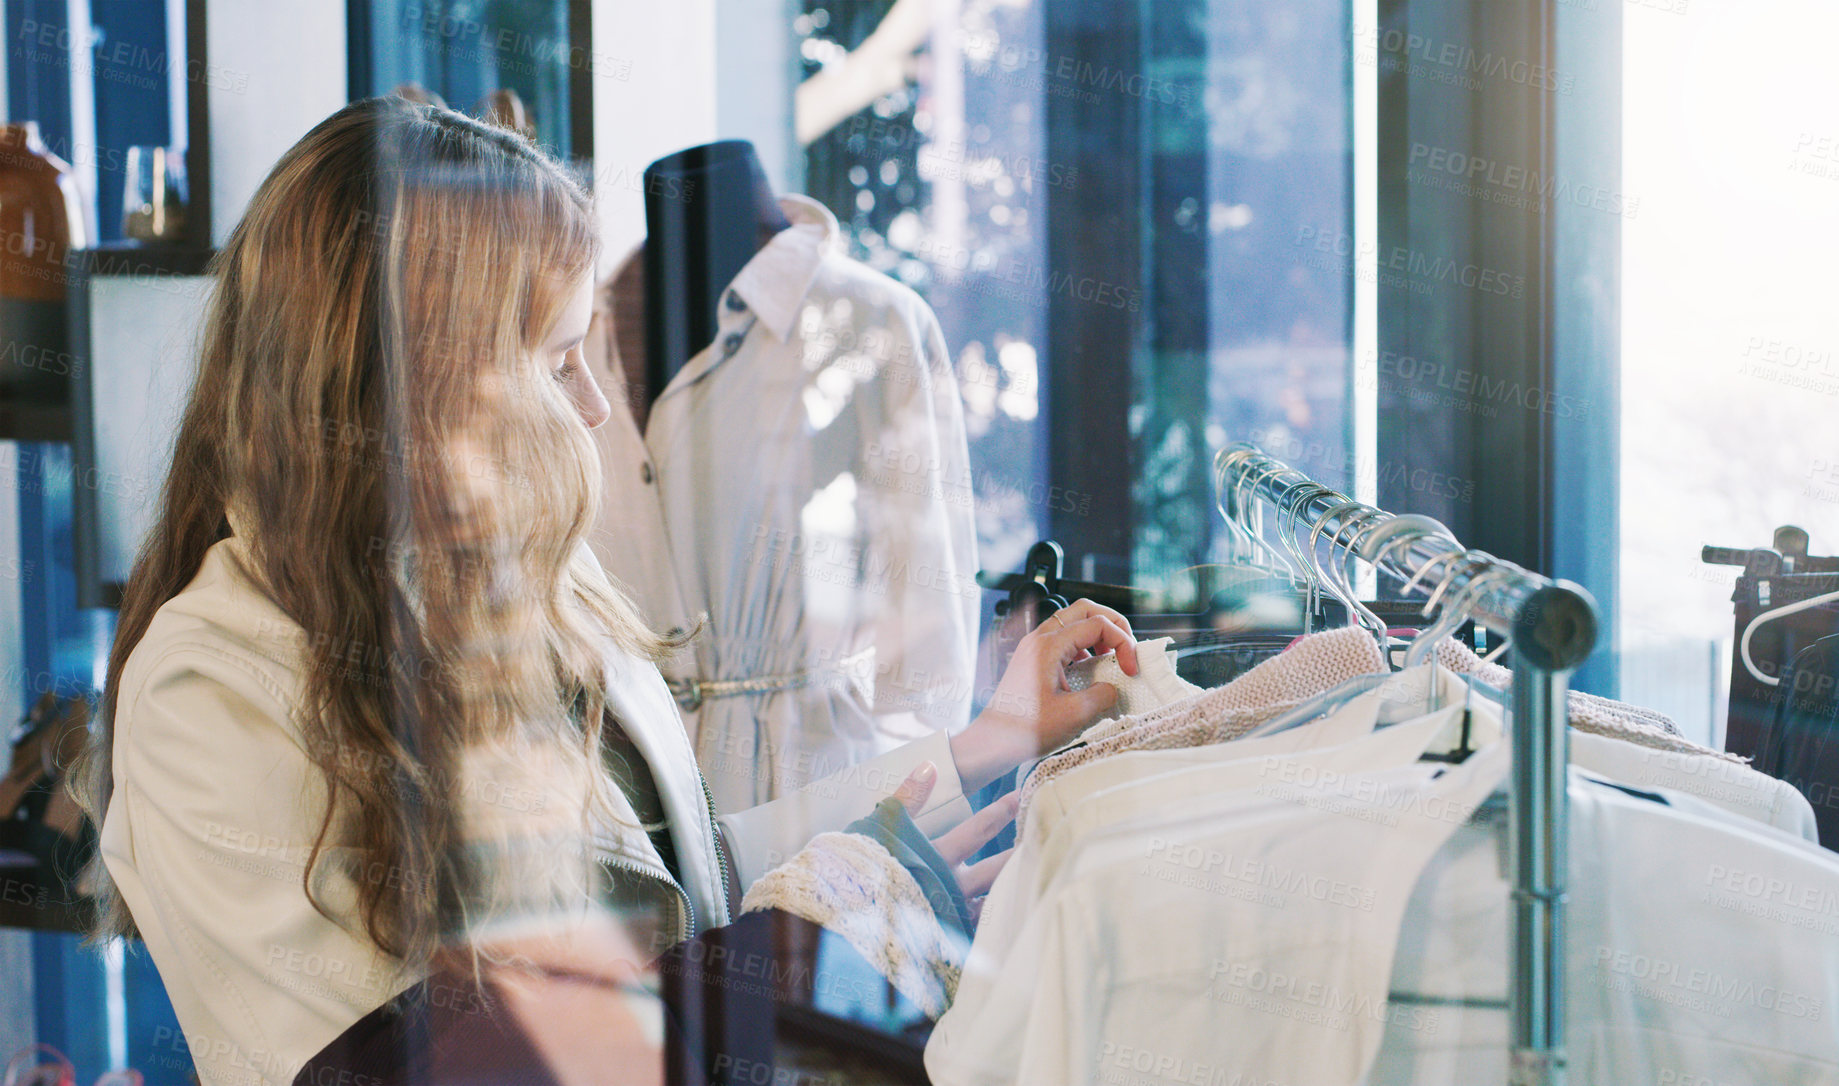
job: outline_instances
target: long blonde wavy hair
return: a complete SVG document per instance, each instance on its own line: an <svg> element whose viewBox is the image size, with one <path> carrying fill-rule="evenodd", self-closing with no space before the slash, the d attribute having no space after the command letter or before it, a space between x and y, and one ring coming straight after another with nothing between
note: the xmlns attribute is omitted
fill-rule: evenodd
<svg viewBox="0 0 1839 1086"><path fill-rule="evenodd" d="M609 641L653 658L666 648L581 549L601 488L596 451L565 390L536 363L534 354L597 257L595 215L583 186L521 136L440 108L382 97L348 105L312 130L275 165L216 261L198 374L178 434L158 516L125 588L98 722L75 788L99 827L111 793L110 754L123 669L159 608L189 584L209 547L232 532L225 512L234 507L251 579L305 632L299 724L309 757L325 779L328 799L303 882L317 909L314 874L331 840L390 877L355 881L363 929L380 948L414 968L427 964L474 893L454 782L462 752L476 744L544 751L584 769L583 817L612 811L598 753L607 719L603 664ZM98 858L87 875L99 893L98 935L133 933L134 923ZM355 675L347 659L354 644L383 666Z"/></svg>

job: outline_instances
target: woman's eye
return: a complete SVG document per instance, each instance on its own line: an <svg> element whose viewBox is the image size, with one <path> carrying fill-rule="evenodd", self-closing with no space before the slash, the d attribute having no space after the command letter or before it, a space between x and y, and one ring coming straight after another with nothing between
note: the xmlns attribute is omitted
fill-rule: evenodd
<svg viewBox="0 0 1839 1086"><path fill-rule="evenodd" d="M553 376L558 382L567 381L573 377L578 368L576 361L572 355L561 366L551 371Z"/></svg>

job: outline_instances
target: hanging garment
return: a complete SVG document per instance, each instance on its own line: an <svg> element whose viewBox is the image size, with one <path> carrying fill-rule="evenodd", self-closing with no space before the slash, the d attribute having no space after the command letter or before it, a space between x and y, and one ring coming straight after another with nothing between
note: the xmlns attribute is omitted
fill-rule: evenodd
<svg viewBox="0 0 1839 1086"><path fill-rule="evenodd" d="M1816 840L1814 813L1807 801L1790 784L1758 771L1733 756L1662 732L1641 722L1616 718L1592 703L1582 707L1573 701L1568 745L1571 765L1637 789L1665 789L1706 802L1713 808L1767 825L1809 841ZM1462 698L1466 685L1457 672L1440 666L1437 675L1439 697L1445 702ZM1467 649L1451 643L1450 650L1439 649L1439 659L1467 663L1476 659ZM1393 677L1387 687L1403 685L1410 676L1409 672ZM1603 705L1621 705L1604 699L1595 699Z"/></svg>
<svg viewBox="0 0 1839 1086"><path fill-rule="evenodd" d="M1831 1024L1839 988L1839 861L1806 842L1662 788L1649 795L1597 781L1575 768L1570 776L1570 839L1566 914L1566 1041L1570 1080L1585 1083L1821 1083L1839 1081L1839 1036ZM1420 1008L1434 1029L1390 1024L1368 1086L1435 1086L1507 1081L1509 889L1502 873L1498 828L1465 827L1424 872L1403 923L1392 984L1395 1004Z"/></svg>
<svg viewBox="0 0 1839 1086"><path fill-rule="evenodd" d="M1079 742L1040 760L1021 782L1016 825L1018 834L1025 830L1035 796L1039 789L1064 774L1089 765L1097 764L1126 752L1156 750L1187 750L1225 744L1237 740L1264 724L1304 704L1300 701L1214 712L1184 710L1174 714L1160 714L1154 724L1145 723L1096 740ZM1130 717L1121 720L1139 723L1144 718Z"/></svg>
<svg viewBox="0 0 1839 1086"><path fill-rule="evenodd" d="M1372 732L1378 716L1379 698L1356 697L1309 724L1262 738L1244 738L1166 748L1135 748L1087 762L1043 781L1030 795L1030 808L1045 802L1048 818L1056 808L1070 806L1093 793L1159 773L1266 755L1327 748L1353 741Z"/></svg>
<svg viewBox="0 0 1839 1086"><path fill-rule="evenodd" d="M1289 703L1306 699L1359 675L1387 671L1386 664L1372 635L1359 627L1343 627L1299 638L1287 651L1259 665L1228 684L1211 691L1206 706L1225 709Z"/></svg>
<svg viewBox="0 0 1839 1086"><path fill-rule="evenodd" d="M1812 842L1819 840L1815 809L1793 785L1723 756L1723 751L1695 754L1653 749L1615 738L1573 730L1569 738L1572 764L1640 789L1662 788L1696 797L1723 809Z"/></svg>
<svg viewBox="0 0 1839 1086"><path fill-rule="evenodd" d="M688 629L707 617L701 637L665 667L718 810L728 813L762 803L931 732L960 730L968 721L980 603L967 443L957 383L936 317L914 292L840 253L835 217L812 199L788 195L780 203L791 223L744 266L722 298L717 341L688 362L655 400L642 435L625 403L597 431L606 492L592 543L603 564L658 629ZM603 385L623 391L618 373L601 373Z"/></svg>
<svg viewBox="0 0 1839 1086"><path fill-rule="evenodd" d="M1656 711L1578 691L1568 691L1567 708L1570 725L1578 730L1622 739L1655 749L1718 757L1740 762L1735 756L1701 746L1683 738L1676 723ZM1458 675L1472 675L1491 686L1504 689L1512 683L1512 671L1504 666L1483 662L1472 650L1450 637L1435 646L1437 660Z"/></svg>
<svg viewBox="0 0 1839 1086"><path fill-rule="evenodd" d="M1794 566L1807 572L1783 573L1780 560L1764 559L1760 567L1753 564L1734 582L1732 596L1734 610L1733 645L1741 645L1745 634L1759 616L1839 590L1839 573L1813 570L1833 559L1795 557ZM1744 757L1758 757L1776 715L1778 686L1763 682L1745 665L1740 652L1732 652L1725 743L1726 749ZM1839 603L1830 603L1783 616L1756 629L1751 641L1751 659L1765 674L1779 676L1804 649L1839 628ZM1772 563L1774 572L1765 571Z"/></svg>
<svg viewBox="0 0 1839 1086"><path fill-rule="evenodd" d="M1697 746L1682 738L1663 734L1639 722L1616 721L1592 704L1584 707L1579 717L1575 701L1569 740L1570 764L1615 781L1643 789L1664 788L1703 800L1718 808L1808 840L1816 840L1814 813L1807 801L1790 784L1755 769L1727 753ZM1454 670L1439 670L1440 696L1445 699L1461 698L1463 687ZM1464 663L1474 658L1466 649L1452 644L1454 651L1439 651L1440 659L1454 659Z"/></svg>
<svg viewBox="0 0 1839 1086"><path fill-rule="evenodd" d="M1781 685L1773 690L1774 714L1758 743L1759 767L1789 782L1811 805L1818 827L1818 839L1830 849L1839 849L1839 634L1823 637L1797 654L1781 677Z"/></svg>
<svg viewBox="0 0 1839 1086"><path fill-rule="evenodd" d="M1017 825L1021 826L1034 791L1047 781L1082 764L1132 749L1165 749L1199 746L1231 740L1328 690L1360 675L1385 672L1386 665L1372 636L1357 628L1343 628L1301 638L1289 651L1263 663L1227 685L1141 715L1102 721L1085 731L1078 741L1042 760L1023 782Z"/></svg>
<svg viewBox="0 0 1839 1086"><path fill-rule="evenodd" d="M1138 675L1126 675L1113 652L1076 662L1066 668L1069 687L1075 691L1083 690L1096 683L1110 683L1118 689L1117 702L1100 716L1100 720L1149 712L1203 692L1202 688L1181 678L1176 672L1174 658L1169 650L1174 638L1165 637L1136 643Z"/></svg>
<svg viewBox="0 0 1839 1086"><path fill-rule="evenodd" d="M1083 841L1112 827L1155 816L1169 817L1204 806L1211 797L1239 792L1283 792L1298 779L1309 784L1331 775L1349 776L1410 765L1449 731L1461 709L1457 707L1373 734L1371 706L1276 735L1187 751L1133 752L1087 766L1052 781L1038 794L1036 815L986 899L972 966L981 978L996 974L1024 924L1069 856ZM1112 771L1131 764L1140 775L1120 782ZM1187 764L1173 764L1169 755L1189 756Z"/></svg>
<svg viewBox="0 0 1839 1086"><path fill-rule="evenodd" d="M940 1086L974 1083L1094 1084L1135 1072L1145 1058L1164 1081L1269 1081L1327 1086L1356 1084L1373 1056L1388 1016L1419 1012L1387 1005L1386 994L1399 922L1418 873L1440 845L1506 774L1507 744L1497 743L1457 766L1415 764L1388 771L1295 782L1278 791L1216 797L1208 811L1117 827L1079 846L1025 926L996 982L980 992L967 971L956 1002L937 1025L926 1051L927 1071Z"/></svg>

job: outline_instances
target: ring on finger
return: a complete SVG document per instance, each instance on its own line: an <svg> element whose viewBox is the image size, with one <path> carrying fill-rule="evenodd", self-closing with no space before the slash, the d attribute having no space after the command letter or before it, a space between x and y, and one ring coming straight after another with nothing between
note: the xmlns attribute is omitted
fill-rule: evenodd
<svg viewBox="0 0 1839 1086"><path fill-rule="evenodd" d="M1055 612L1052 616L1061 628L1065 630L1066 626L1062 617L1059 612Z"/></svg>

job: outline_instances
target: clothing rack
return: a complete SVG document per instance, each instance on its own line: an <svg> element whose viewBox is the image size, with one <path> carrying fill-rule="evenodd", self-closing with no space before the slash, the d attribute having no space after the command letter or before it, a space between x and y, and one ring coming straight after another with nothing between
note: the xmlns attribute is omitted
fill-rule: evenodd
<svg viewBox="0 0 1839 1086"><path fill-rule="evenodd" d="M1568 827L1566 702L1569 676L1591 654L1598 633L1594 600L1581 586L1540 576L1502 559L1464 547L1441 525L1425 517L1400 517L1351 500L1247 443L1222 449L1213 463L1216 498L1224 516L1261 536L1263 501L1277 513L1279 530L1309 530L1311 558L1322 539L1338 558L1357 557L1411 588L1452 600L1467 599L1466 611L1475 622L1512 641L1512 763L1508 829L1512 884L1510 1084L1514 1086L1562 1086L1565 1081L1563 945Z"/></svg>

